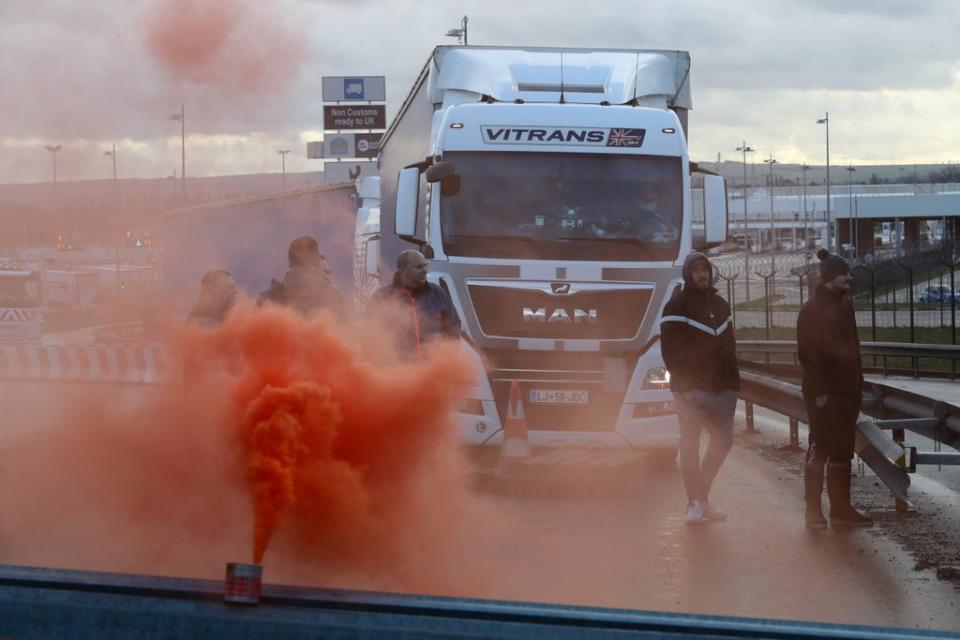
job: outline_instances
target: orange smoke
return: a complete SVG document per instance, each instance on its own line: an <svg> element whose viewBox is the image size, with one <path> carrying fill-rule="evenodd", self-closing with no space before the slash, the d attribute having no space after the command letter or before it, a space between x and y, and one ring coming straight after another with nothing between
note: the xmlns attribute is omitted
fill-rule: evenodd
<svg viewBox="0 0 960 640"><path fill-rule="evenodd" d="M438 345L421 364L374 365L363 359L356 345L363 334L344 335L326 315L305 321L287 310L273 308L249 313L238 313L214 332L189 332L186 350L205 385L226 389L231 407L226 419L237 426L232 433L242 453L252 495L254 522L253 561L260 563L275 530L282 525L288 532L286 541L299 555L340 562L346 559L362 562L399 551L408 533L422 531L422 522L406 519L424 497L417 487L439 481L456 487L457 450L449 419L450 412L471 381L471 372L455 345ZM443 522L433 522L430 528L448 528Z"/></svg>
<svg viewBox="0 0 960 640"><path fill-rule="evenodd" d="M176 78L229 90L246 92L278 89L281 83L294 77L303 58L305 37L266 3L257 3L250 0L159 0L145 16L146 43L149 51L168 72Z"/></svg>
<svg viewBox="0 0 960 640"><path fill-rule="evenodd" d="M253 505L255 518L253 560L257 564L261 563L268 543L284 511L297 501L298 468L309 464L310 456L317 456L329 461L336 429L342 421L337 403L331 399L329 390L309 383L297 383L287 388L268 387L250 406L241 429L249 447L248 468L253 488Z"/></svg>
<svg viewBox="0 0 960 640"><path fill-rule="evenodd" d="M306 321L288 311L274 308L252 313L240 313L212 333L191 332L186 350L204 364L208 384L228 390L236 436L243 455L252 493L254 520L253 560L259 564L275 529L283 523L292 537L287 541L303 555L341 558L355 550L354 560L364 561L374 547L376 557L397 547L416 522L401 522L418 495L410 489L425 475L437 480L451 469L427 464L432 456L457 456L449 414L470 382L471 374L455 345L440 345L425 362L417 365L398 364L374 366L362 358L356 345L363 336L340 336L329 318L322 316Z"/></svg>
<svg viewBox="0 0 960 640"><path fill-rule="evenodd" d="M221 576L224 562L252 554L255 562L266 560L273 581L436 592L464 588L461 525L463 508L471 499L459 448L449 416L473 378L457 344L435 345L416 363L369 361L372 341L384 342L383 331L346 327L323 315L307 320L284 308L236 310L224 325L212 330L192 329L177 337L184 354L185 384L174 388L5 382L0 399L7 418L0 460L4 475L0 488L0 562L82 569L209 577Z"/></svg>

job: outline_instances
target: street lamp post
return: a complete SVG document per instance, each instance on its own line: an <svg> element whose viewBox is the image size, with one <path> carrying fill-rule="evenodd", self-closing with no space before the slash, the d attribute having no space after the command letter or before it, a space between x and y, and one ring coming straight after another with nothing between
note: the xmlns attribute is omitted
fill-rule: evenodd
<svg viewBox="0 0 960 640"><path fill-rule="evenodd" d="M286 191L285 180L285 156L291 151L288 149L276 150L276 153L280 155L282 160L282 191Z"/></svg>
<svg viewBox="0 0 960 640"><path fill-rule="evenodd" d="M169 119L171 120L178 121L181 125L181 191L183 199L186 199L186 183L185 160L185 112L184 105L181 105L181 110L179 114L172 114Z"/></svg>
<svg viewBox="0 0 960 640"><path fill-rule="evenodd" d="M810 167L805 163L801 165L802 177L802 186L803 208L803 217L805 228L803 237L805 248L808 248L808 239L810 234L811 228L810 222L808 217L807 200L807 181L806 174Z"/></svg>
<svg viewBox="0 0 960 640"><path fill-rule="evenodd" d="M774 201L774 182L773 165L778 162L771 155L763 162L769 165L769 174L768 178L769 186L770 212L770 232L771 254L771 273L776 270L775 262L776 249L777 247L775 222Z"/></svg>
<svg viewBox="0 0 960 640"><path fill-rule="evenodd" d="M826 140L826 212L825 214L827 222L827 249L831 249L833 234L833 223L831 215L830 170L829 124L829 112L825 112L825 116L815 121L819 124L825 124Z"/></svg>
<svg viewBox="0 0 960 640"><path fill-rule="evenodd" d="M448 37L456 37L459 44L468 45L468 16L464 15L461 21L460 27L455 29L450 29L445 35Z"/></svg>
<svg viewBox="0 0 960 640"><path fill-rule="evenodd" d="M770 166L770 176L768 179L770 182L770 280L770 288L767 294L771 298L767 298L772 302L772 298L777 285L777 227L773 209L773 167L777 162L772 155L763 161Z"/></svg>
<svg viewBox="0 0 960 640"><path fill-rule="evenodd" d="M60 233L59 226L59 213L58 198L57 175L57 166L56 153L62 149L62 145L58 144L54 145L45 145L46 150L52 154L53 164L53 192L55 237Z"/></svg>
<svg viewBox="0 0 960 640"><path fill-rule="evenodd" d="M112 187L114 204L116 204L117 192L117 169L116 146L114 143L111 149L104 151L104 156L112 158Z"/></svg>
<svg viewBox="0 0 960 640"><path fill-rule="evenodd" d="M743 160L743 203L744 215L743 220L744 250L744 269L746 292L746 300L750 301L749 281L750 283L749 257L750 249L749 234L747 222L747 169L746 154L755 151L743 141L741 146L736 148L736 151L742 152Z"/></svg>
<svg viewBox="0 0 960 640"><path fill-rule="evenodd" d="M856 257L857 253L857 249L856 232L854 224L853 196L852 191L852 178L856 168L851 165L846 168L848 172L848 190L849 222L848 227L850 234L850 239L851 253L852 257Z"/></svg>
<svg viewBox="0 0 960 640"><path fill-rule="evenodd" d="M115 259L115 269L117 288L118 293L122 290L121 285L120 262L120 245L121 241L120 236L119 211L117 193L117 155L116 146L114 142L111 149L104 151L104 156L112 158L112 189L113 211L113 227Z"/></svg>

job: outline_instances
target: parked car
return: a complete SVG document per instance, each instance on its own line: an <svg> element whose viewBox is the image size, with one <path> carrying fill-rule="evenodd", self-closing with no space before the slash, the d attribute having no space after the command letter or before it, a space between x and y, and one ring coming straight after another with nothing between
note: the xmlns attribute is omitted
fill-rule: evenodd
<svg viewBox="0 0 960 640"><path fill-rule="evenodd" d="M920 295L919 300L922 303L949 303L953 301L955 295L948 286L927 286Z"/></svg>

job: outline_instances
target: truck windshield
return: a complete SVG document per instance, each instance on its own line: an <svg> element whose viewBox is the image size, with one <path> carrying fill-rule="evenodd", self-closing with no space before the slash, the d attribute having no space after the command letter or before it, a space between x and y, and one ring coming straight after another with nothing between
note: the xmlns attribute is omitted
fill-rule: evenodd
<svg viewBox="0 0 960 640"><path fill-rule="evenodd" d="M449 152L444 158L453 161L462 184L457 195L440 197L440 214L444 252L453 256L583 260L674 260L678 255L683 206L681 160L673 157L585 154Z"/></svg>

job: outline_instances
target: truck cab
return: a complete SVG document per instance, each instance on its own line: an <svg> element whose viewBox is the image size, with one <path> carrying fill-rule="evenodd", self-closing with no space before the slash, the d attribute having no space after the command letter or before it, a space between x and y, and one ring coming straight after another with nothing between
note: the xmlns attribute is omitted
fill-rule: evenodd
<svg viewBox="0 0 960 640"><path fill-rule="evenodd" d="M726 239L726 195L722 177L704 176L703 232L695 240L685 126L689 97L689 56L682 52L606 51L441 47L434 54L381 144L380 264L387 267L402 249L419 245L430 260L431 280L448 291L464 326L463 348L473 354L480 381L457 418L463 442L479 446L500 444L511 384L518 382L531 446L583 446L675 449L678 439L677 420L659 347L659 319L666 301L680 283L680 264L688 252ZM388 278L392 270L375 265Z"/></svg>

